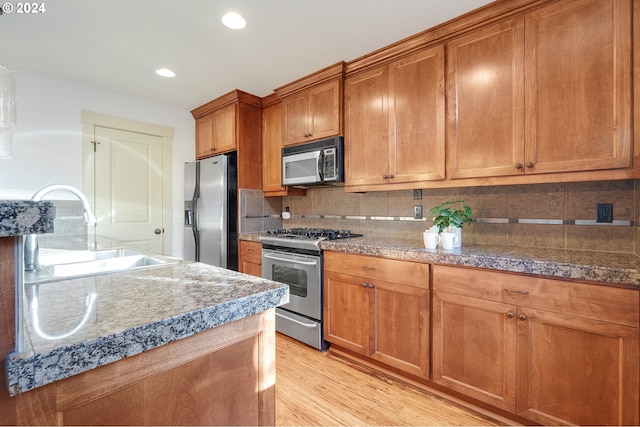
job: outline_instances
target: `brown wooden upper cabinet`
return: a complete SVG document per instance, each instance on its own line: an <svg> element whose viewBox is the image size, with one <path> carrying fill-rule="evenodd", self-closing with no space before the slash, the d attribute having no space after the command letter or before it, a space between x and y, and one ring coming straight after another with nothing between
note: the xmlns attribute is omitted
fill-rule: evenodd
<svg viewBox="0 0 640 427"><path fill-rule="evenodd" d="M245 134L255 132L255 126L260 132L260 117L256 123L256 111L260 114L262 103L261 98L238 90L235 90L191 111L196 121L196 157L200 159L238 149L238 140Z"/></svg>
<svg viewBox="0 0 640 427"><path fill-rule="evenodd" d="M263 99L262 126L262 147L263 151L262 156L263 190L265 197L274 196L285 196L294 195L301 196L306 195L306 190L289 186L285 187L282 186L282 105L274 93Z"/></svg>
<svg viewBox="0 0 640 427"><path fill-rule="evenodd" d="M445 104L444 81L444 45L427 49L387 64L345 78L345 189L358 192L358 186L383 185L441 180L445 178Z"/></svg>
<svg viewBox="0 0 640 427"><path fill-rule="evenodd" d="M239 90L234 90L191 111L196 123L196 156L197 160L232 151L237 151L238 175L238 188L262 189L262 173L255 173L262 169L262 98Z"/></svg>
<svg viewBox="0 0 640 427"><path fill-rule="evenodd" d="M344 62L340 62L294 82L286 86L276 89L275 92L282 101L282 146L291 145L334 136L341 134L343 125L342 112L343 90L343 78Z"/></svg>
<svg viewBox="0 0 640 427"><path fill-rule="evenodd" d="M631 122L631 34L632 0L571 0L551 4L510 20L495 24L447 43L447 169L449 178L466 178L627 168L632 166Z"/></svg>

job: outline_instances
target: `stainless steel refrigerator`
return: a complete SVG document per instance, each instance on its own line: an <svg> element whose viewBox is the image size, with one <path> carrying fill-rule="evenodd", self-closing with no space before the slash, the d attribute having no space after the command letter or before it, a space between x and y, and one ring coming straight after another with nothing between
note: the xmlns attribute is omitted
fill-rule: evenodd
<svg viewBox="0 0 640 427"><path fill-rule="evenodd" d="M238 270L237 216L237 163L235 153L216 156L199 161L185 163L184 220L184 258L191 260L226 268Z"/></svg>

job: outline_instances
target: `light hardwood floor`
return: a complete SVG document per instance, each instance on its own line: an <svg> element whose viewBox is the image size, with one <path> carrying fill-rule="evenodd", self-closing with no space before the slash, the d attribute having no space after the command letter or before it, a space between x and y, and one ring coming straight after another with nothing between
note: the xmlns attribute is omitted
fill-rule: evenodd
<svg viewBox="0 0 640 427"><path fill-rule="evenodd" d="M336 426L369 425L404 426L415 425L502 425L501 423L469 410L447 400L358 365L353 364L327 352L321 352L278 333L276 343L276 425L282 426L301 425L329 425Z"/></svg>

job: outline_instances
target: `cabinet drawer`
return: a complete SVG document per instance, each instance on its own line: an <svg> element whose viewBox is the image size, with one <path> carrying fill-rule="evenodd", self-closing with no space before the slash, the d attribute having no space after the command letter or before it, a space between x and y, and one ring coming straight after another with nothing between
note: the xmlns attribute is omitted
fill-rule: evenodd
<svg viewBox="0 0 640 427"><path fill-rule="evenodd" d="M432 286L434 290L512 304L562 313L635 327L638 327L640 320L640 292L636 290L594 285L547 278L526 276L517 274L475 269L434 265Z"/></svg>
<svg viewBox="0 0 640 427"><path fill-rule="evenodd" d="M248 241L240 240L240 257L246 257L261 258L262 256L261 250L262 246L260 243Z"/></svg>
<svg viewBox="0 0 640 427"><path fill-rule="evenodd" d="M325 252L325 270L356 276L364 276L368 278L375 279L428 289L429 285L429 264L425 264L359 255L353 255L334 252Z"/></svg>

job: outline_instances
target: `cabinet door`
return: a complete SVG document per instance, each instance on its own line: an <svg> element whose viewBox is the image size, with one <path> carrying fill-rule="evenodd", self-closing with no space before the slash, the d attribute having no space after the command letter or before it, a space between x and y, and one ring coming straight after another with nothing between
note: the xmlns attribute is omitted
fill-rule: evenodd
<svg viewBox="0 0 640 427"><path fill-rule="evenodd" d="M198 159L208 157L220 153L231 151L236 149L236 105L232 104L214 111L201 117L196 120L196 154Z"/></svg>
<svg viewBox="0 0 640 427"><path fill-rule="evenodd" d="M631 29L632 9L631 0L573 0L559 2L532 12L526 16L526 118L526 157L527 173L538 173L621 168L631 166L631 101L629 97L631 90Z"/></svg>
<svg viewBox="0 0 640 427"><path fill-rule="evenodd" d="M213 144L213 148L216 153L228 152L236 149L236 104L232 104L212 112L214 123Z"/></svg>
<svg viewBox="0 0 640 427"><path fill-rule="evenodd" d="M324 339L332 343L365 356L369 354L369 295L365 278L341 274L325 270L324 289Z"/></svg>
<svg viewBox="0 0 640 427"><path fill-rule="evenodd" d="M372 300L370 316L370 325L372 337L370 345L370 357L386 364L397 368L403 371L427 379L429 374L428 358L429 352L429 312L428 308L429 300L429 290L376 280L370 284L369 290Z"/></svg>
<svg viewBox="0 0 640 427"><path fill-rule="evenodd" d="M262 277L262 247L260 243L241 240L239 243L239 271L248 274L259 277Z"/></svg>
<svg viewBox="0 0 640 427"><path fill-rule="evenodd" d="M516 306L441 292L433 292L433 312L432 359L433 382L508 411L515 412L516 408Z"/></svg>
<svg viewBox="0 0 640 427"><path fill-rule="evenodd" d="M518 312L518 414L537 422L548 425L570 424L587 425L639 425L639 365L638 361L639 343L639 333L637 328L521 307Z"/></svg>
<svg viewBox="0 0 640 427"><path fill-rule="evenodd" d="M444 46L439 46L416 54L391 64L389 71L390 86L389 107L389 129L394 130L390 133L389 150L389 168L390 182L395 183L445 179L445 106L444 83Z"/></svg>
<svg viewBox="0 0 640 427"><path fill-rule="evenodd" d="M447 168L450 178L463 178L520 174L524 172L524 18L515 18L466 35L447 44L447 93L448 97L447 122Z"/></svg>
<svg viewBox="0 0 640 427"><path fill-rule="evenodd" d="M388 157L389 141L388 76L388 67L385 66L345 79L345 185L381 184L386 182L386 177L389 172Z"/></svg>
<svg viewBox="0 0 640 427"><path fill-rule="evenodd" d="M340 123L341 85L340 81L336 80L331 82L320 85L309 90L308 99L308 107L309 111L308 126L309 139L316 139L325 138L341 134Z"/></svg>
<svg viewBox="0 0 640 427"><path fill-rule="evenodd" d="M282 163L281 159L282 137L282 109L280 103L263 109L263 130L262 134L263 144L263 192L283 190L282 183Z"/></svg>
<svg viewBox="0 0 640 427"><path fill-rule="evenodd" d="M309 129L308 120L308 97L306 92L301 92L289 96L282 101L283 115L283 145L287 145L294 144L308 140Z"/></svg>

